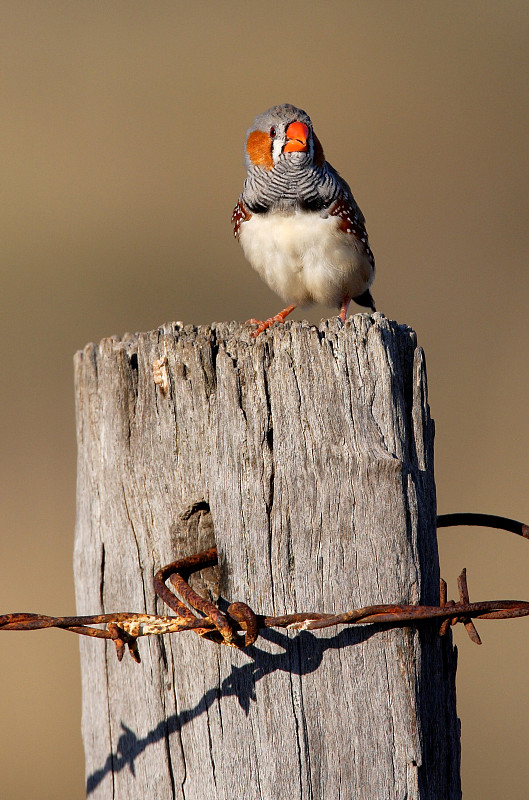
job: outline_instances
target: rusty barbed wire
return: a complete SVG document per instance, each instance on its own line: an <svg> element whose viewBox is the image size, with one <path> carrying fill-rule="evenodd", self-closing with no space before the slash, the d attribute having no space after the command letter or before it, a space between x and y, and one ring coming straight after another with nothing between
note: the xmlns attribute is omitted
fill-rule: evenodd
<svg viewBox="0 0 529 800"><path fill-rule="evenodd" d="M29 613L16 613L0 615L0 630L34 630L54 627L78 634L111 640L115 643L118 660L122 660L126 646L135 661L140 662L137 639L146 635L161 635L189 630L211 641L239 648L247 648L255 642L261 630L267 628L286 628L292 630L316 630L339 625L377 624L394 627L435 619L440 620L439 635L444 636L451 625L463 623L472 642L482 644L472 619L506 619L529 615L529 601L510 600L470 602L465 568L458 578L459 602L447 601L447 583L440 580L440 606L389 604L374 605L338 614L307 612L277 616L257 615L246 603L234 602L223 613L218 607L195 592L188 583L189 577L193 573L218 564L217 548L211 548L203 552L175 561L159 570L154 577L154 588L157 594L176 616L168 616L123 612L86 616L54 617ZM458 513L437 516L437 528L462 525L483 526L509 531L529 539L529 526L511 519L487 514ZM180 598L165 584L169 579ZM104 623L106 628L92 627Z"/></svg>

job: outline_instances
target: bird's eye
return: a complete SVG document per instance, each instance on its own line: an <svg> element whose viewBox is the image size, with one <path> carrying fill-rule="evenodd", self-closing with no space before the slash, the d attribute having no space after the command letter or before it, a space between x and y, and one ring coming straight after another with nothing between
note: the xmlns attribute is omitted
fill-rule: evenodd
<svg viewBox="0 0 529 800"><path fill-rule="evenodd" d="M273 125L270 129L269 134L271 138L274 138L276 135L276 129Z"/></svg>

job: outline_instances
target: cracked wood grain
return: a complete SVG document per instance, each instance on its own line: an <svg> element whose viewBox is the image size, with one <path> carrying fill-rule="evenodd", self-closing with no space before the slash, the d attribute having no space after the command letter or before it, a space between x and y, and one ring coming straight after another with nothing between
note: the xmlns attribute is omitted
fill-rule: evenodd
<svg viewBox="0 0 529 800"><path fill-rule="evenodd" d="M75 359L78 450L78 482L75 571L78 614L126 611L163 612L152 588L152 576L161 565L217 544L220 566L194 577L196 590L221 604L243 600L259 613L280 614L314 610L337 612L377 603L437 603L439 595L433 468L433 425L429 416L424 359L413 331L382 316L358 314L341 326L335 319L318 327L289 322L252 341L247 327L232 322L198 328L171 323L155 331L89 345ZM189 632L166 637L148 637L139 644L143 663L117 662L110 644L82 639L83 727L89 797L274 800L459 798L459 730L455 704L455 654L449 637L440 640L433 625L389 630L370 627L299 633L268 630L247 652L214 645Z"/></svg>

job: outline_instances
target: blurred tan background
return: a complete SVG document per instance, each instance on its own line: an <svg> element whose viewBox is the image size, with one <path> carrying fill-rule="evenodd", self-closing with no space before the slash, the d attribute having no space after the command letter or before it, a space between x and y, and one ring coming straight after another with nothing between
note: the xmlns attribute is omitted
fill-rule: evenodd
<svg viewBox="0 0 529 800"><path fill-rule="evenodd" d="M275 314L282 304L248 267L232 234L229 218L243 181L242 147L245 131L256 114L277 103L291 102L309 111L330 162L348 179L365 215L378 269L374 292L379 311L415 328L427 355L432 413L436 421L436 470L439 512L470 510L503 514L529 521L527 443L529 271L527 261L528 174L529 4L525 2L394 2L159 2L15 2L0 2L1 56L1 380L0 384L1 610L63 614L74 613L72 570L76 459L72 364L74 351L109 334L152 329L168 319L199 323ZM3 798L76 799L84 796L77 638L65 632L1 633L0 791ZM476 648L459 625L458 709L462 720L462 774L465 800L528 797L529 620L478 624L485 645ZM458 530L440 533L441 568L453 597L460 568L468 567L471 599L529 598L529 544L509 534ZM298 313L314 322L335 311L319 307Z"/></svg>

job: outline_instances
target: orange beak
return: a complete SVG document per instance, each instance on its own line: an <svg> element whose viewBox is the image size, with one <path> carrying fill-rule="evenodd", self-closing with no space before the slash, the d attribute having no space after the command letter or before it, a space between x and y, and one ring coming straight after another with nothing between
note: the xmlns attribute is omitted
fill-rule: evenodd
<svg viewBox="0 0 529 800"><path fill-rule="evenodd" d="M288 140L283 149L283 152L306 152L308 148L307 142L309 134L309 130L306 124L298 122L292 122L286 130L286 133Z"/></svg>

